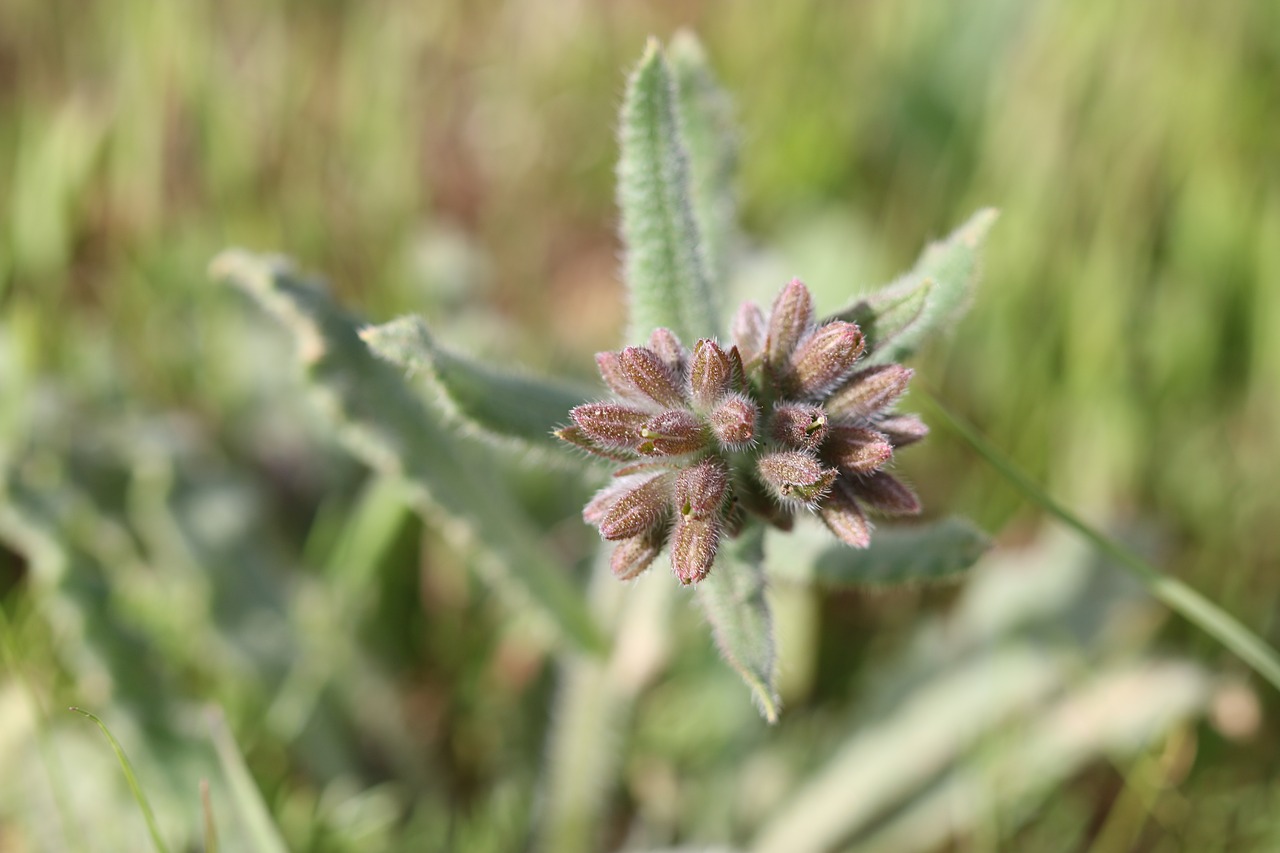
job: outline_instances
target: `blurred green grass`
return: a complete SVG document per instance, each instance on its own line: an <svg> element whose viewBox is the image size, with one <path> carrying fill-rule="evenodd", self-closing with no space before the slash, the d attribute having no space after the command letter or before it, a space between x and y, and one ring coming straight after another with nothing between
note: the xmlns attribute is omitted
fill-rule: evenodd
<svg viewBox="0 0 1280 853"><path fill-rule="evenodd" d="M776 249L747 255L739 274L744 292L800 274L830 309L906 267L920 247L984 204L1002 208L973 311L918 367L920 378L1093 521L1159 529L1161 563L1280 644L1280 487L1280 3L910 3L368 2L92 2L4 0L0 19L0 457L40 450L45 481L77 480L108 515L133 502L133 519L154 519L131 483L157 434L177 449L198 501L256 501L285 557L259 575L284 588L313 579L294 542L328 554L363 475L328 446L278 363L282 352L242 309L205 285L206 262L227 244L286 251L329 277L342 301L370 319L422 312L452 345L590 379L591 353L616 343L623 323L614 229L612 124L624 75L648 35L693 25L736 102L743 135L741 203L751 241ZM487 780L536 764L543 722L518 709L550 690L549 678L504 630L496 609L436 542L415 527L389 548L360 623L390 681L408 693L456 798L518 825L510 793L482 795ZM968 513L1012 542L1031 537L1037 519L960 445L940 435L911 453L904 467L934 508ZM185 688L219 698L243 724L268 701L243 684L236 652L209 662L145 593L145 572L132 605ZM1270 725L1245 755L1208 737L1190 791L1239 790L1241 802L1266 801L1280 749ZM900 630L910 615L944 597L931 593L864 602L826 601L827 646ZM283 813L304 827L314 789L292 782L278 731L248 752ZM314 774L392 760L396 735L369 754L351 732L342 756L316 749ZM20 611L31 567L10 554L0 558L0 592ZM1171 624L1166 638L1228 668L1236 664L1190 631ZM823 661L814 695L848 697L848 668ZM16 627L39 662L52 642L31 616ZM1188 839L1223 817L1209 808L1181 818ZM549 487L532 475L520 488L537 505ZM420 589L416 560L436 568Z"/></svg>

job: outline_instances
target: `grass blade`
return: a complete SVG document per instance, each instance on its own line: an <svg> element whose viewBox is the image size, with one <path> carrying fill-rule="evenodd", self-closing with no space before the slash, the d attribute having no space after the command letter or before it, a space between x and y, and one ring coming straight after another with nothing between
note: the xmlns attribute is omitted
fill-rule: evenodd
<svg viewBox="0 0 1280 853"><path fill-rule="evenodd" d="M257 853L288 853L288 849L249 770L221 711L213 708L207 715L211 739L214 747L236 810Z"/></svg>
<svg viewBox="0 0 1280 853"><path fill-rule="evenodd" d="M1075 531L1138 578L1155 597L1225 646L1274 687L1280 691L1280 655L1269 645L1223 609L1184 583L1161 572L1139 556L1094 528L1055 500L1008 457L993 445L973 427L954 415L934 397L921 388L916 393L930 404L942 422L969 445L1027 498L1071 529Z"/></svg>
<svg viewBox="0 0 1280 853"><path fill-rule="evenodd" d="M153 812L147 799L139 784L131 763L120 744L101 720L93 714L80 708L72 706L69 710L84 716L96 724L107 738L120 764L131 792L144 818L154 846L161 853L168 853L168 848L161 835Z"/></svg>

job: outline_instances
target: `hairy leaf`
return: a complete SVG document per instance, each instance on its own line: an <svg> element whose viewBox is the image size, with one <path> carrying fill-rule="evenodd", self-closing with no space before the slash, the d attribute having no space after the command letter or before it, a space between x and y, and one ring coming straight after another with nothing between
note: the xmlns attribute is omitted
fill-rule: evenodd
<svg viewBox="0 0 1280 853"><path fill-rule="evenodd" d="M563 449L562 442L553 435L554 429L565 424L569 410L590 398L590 394L556 381L505 372L452 352L436 341L422 318L409 315L381 325L364 327L359 335L376 355L402 367L430 377L459 420L488 435L516 440L537 447Z"/></svg>
<svg viewBox="0 0 1280 853"><path fill-rule="evenodd" d="M490 457L483 448L459 439L449 428L442 415L414 396L401 371L372 355L356 333L361 324L338 309L324 294L303 282L283 260L228 251L213 262L212 273L244 290L292 331L313 387L322 394L338 432L352 453L380 472L403 476L413 486L419 510L443 512L453 523L443 527L458 545L480 545L488 581L519 603L531 603L566 639L582 648L599 653L605 643L583 600L526 515L508 496Z"/></svg>
<svg viewBox="0 0 1280 853"><path fill-rule="evenodd" d="M644 343L653 329L666 326L686 341L717 335L719 315L694 208L690 163L677 108L676 88L671 69L657 41L651 40L641 61L629 79L620 118L620 161L618 167L618 192L625 257L625 277L630 299L630 341Z"/></svg>

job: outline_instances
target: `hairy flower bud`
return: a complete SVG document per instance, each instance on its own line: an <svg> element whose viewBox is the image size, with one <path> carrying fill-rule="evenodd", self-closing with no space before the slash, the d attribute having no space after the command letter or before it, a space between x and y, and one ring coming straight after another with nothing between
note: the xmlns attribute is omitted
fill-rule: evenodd
<svg viewBox="0 0 1280 853"><path fill-rule="evenodd" d="M674 486L674 501L677 513L683 518L711 519L717 517L724 502L729 483L729 472L722 461L710 459L679 473Z"/></svg>
<svg viewBox="0 0 1280 853"><path fill-rule="evenodd" d="M922 508L914 491L896 478L881 469L868 476L850 478L849 482L854 492L862 502L881 514L888 515L911 515L918 514Z"/></svg>
<svg viewBox="0 0 1280 853"><path fill-rule="evenodd" d="M891 415L880 419L876 423L876 429L886 436L895 449L903 447L921 440L928 435L929 429L919 418L913 415Z"/></svg>
<svg viewBox="0 0 1280 853"><path fill-rule="evenodd" d="M818 448L826 437L828 429L827 417L822 407L808 404L784 403L775 406L770 425L770 435L778 443L791 448L814 451Z"/></svg>
<svg viewBox="0 0 1280 853"><path fill-rule="evenodd" d="M620 352L619 361L624 375L628 379L648 397L662 406L671 407L680 407L684 402L684 396L676 373L654 351L641 347L626 347Z"/></svg>
<svg viewBox="0 0 1280 853"><path fill-rule="evenodd" d="M841 388L836 391L825 405L829 413L836 419L849 421L867 418L892 404L905 392L913 371L895 363L868 368L853 375Z"/></svg>
<svg viewBox="0 0 1280 853"><path fill-rule="evenodd" d="M710 410L729 390L733 367L728 356L715 341L708 339L700 339L695 345L689 375L690 397L695 408L704 412Z"/></svg>
<svg viewBox="0 0 1280 853"><path fill-rule="evenodd" d="M656 329L651 333L648 343L648 348L658 356L674 375L681 376L685 369L685 351L680 341L674 332L666 328L661 327Z"/></svg>
<svg viewBox="0 0 1280 853"><path fill-rule="evenodd" d="M698 519L679 516L672 534L671 557L673 569L682 584L689 585L703 580L710 572L717 552L721 531L720 523L715 520Z"/></svg>
<svg viewBox="0 0 1280 853"><path fill-rule="evenodd" d="M797 396L806 399L820 399L850 375L865 346L862 333L857 325L842 321L834 321L816 329L800 343L792 359L787 381Z"/></svg>
<svg viewBox="0 0 1280 853"><path fill-rule="evenodd" d="M598 524L603 538L610 540L621 540L636 536L648 531L662 521L669 509L673 476L669 473L648 478L628 489L609 506Z"/></svg>
<svg viewBox="0 0 1280 853"><path fill-rule="evenodd" d="M712 430L720 444L728 449L737 450L746 448L754 441L756 430L756 422L759 415L759 409L754 402L742 395L734 394L723 399L710 416L709 420Z"/></svg>
<svg viewBox="0 0 1280 853"><path fill-rule="evenodd" d="M793 279L780 293L774 302L769 321L765 355L768 368L774 376L782 376L788 372L790 360L798 344L811 327L814 310L812 297L807 288L799 279Z"/></svg>
<svg viewBox="0 0 1280 853"><path fill-rule="evenodd" d="M734 318L731 328L731 335L745 364L751 364L757 361L764 353L767 341L768 327L764 316L759 306L753 302L743 302Z"/></svg>
<svg viewBox="0 0 1280 853"><path fill-rule="evenodd" d="M894 449L885 436L875 431L848 425L835 425L832 430L824 451L824 457L844 472L860 474L876 470L891 458Z"/></svg>
<svg viewBox="0 0 1280 853"><path fill-rule="evenodd" d="M626 402L649 407L653 407L653 401L636 386L626 375L622 368L619 353L611 352L599 352L595 357L598 369L605 383L615 395Z"/></svg>
<svg viewBox="0 0 1280 853"><path fill-rule="evenodd" d="M630 453L624 450L611 448L599 445L584 431L577 424L560 428L553 433L558 438L567 443L598 456L620 462L629 461L632 457Z"/></svg>
<svg viewBox="0 0 1280 853"><path fill-rule="evenodd" d="M631 580L643 572L657 557L665 543L668 533L661 525L642 534L620 541L615 548L611 556L610 565L612 573L620 580Z"/></svg>
<svg viewBox="0 0 1280 853"><path fill-rule="evenodd" d="M641 439L641 429L651 416L646 412L616 403L587 403L575 407L570 414L576 425L597 445L612 448L633 448Z"/></svg>
<svg viewBox="0 0 1280 853"><path fill-rule="evenodd" d="M800 451L783 451L762 456L757 463L757 469L762 481L779 500L785 503L810 505L821 499L837 476L836 470L823 467L814 457Z"/></svg>
<svg viewBox="0 0 1280 853"><path fill-rule="evenodd" d="M870 522L858 504L846 479L838 478L819 509L820 518L832 533L844 543L856 548L866 548L870 542Z"/></svg>
<svg viewBox="0 0 1280 853"><path fill-rule="evenodd" d="M681 409L674 409L662 413L644 423L639 432L640 440L636 447L638 452L646 456L671 456L695 452L706 446L708 438L707 431L702 421L691 413Z"/></svg>

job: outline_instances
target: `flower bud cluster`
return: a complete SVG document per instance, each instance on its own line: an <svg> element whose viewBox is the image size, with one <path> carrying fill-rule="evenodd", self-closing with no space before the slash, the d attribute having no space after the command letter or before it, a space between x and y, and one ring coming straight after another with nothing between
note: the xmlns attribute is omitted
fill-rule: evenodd
<svg viewBox="0 0 1280 853"><path fill-rule="evenodd" d="M795 279L780 292L767 316L755 303L744 304L733 321L732 344L726 349L712 339L699 339L689 351L670 330L657 329L645 346L597 354L598 368L615 399L577 406L570 414L573 423L556 432L562 440L621 464L612 482L593 497L584 510L584 519L616 545L612 559L613 574L625 580L642 573L667 546L675 573L683 584L697 583L710 573L722 537L736 534L751 516L787 530L796 511L815 511L837 538L854 547L866 547L871 538L867 510L884 515L915 514L921 506L911 489L885 470L896 449L924 438L928 430L918 418L889 411L907 387L913 371L896 364L858 367L866 345L858 325L843 320L815 323L812 297L803 283Z"/></svg>

